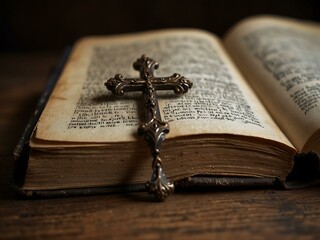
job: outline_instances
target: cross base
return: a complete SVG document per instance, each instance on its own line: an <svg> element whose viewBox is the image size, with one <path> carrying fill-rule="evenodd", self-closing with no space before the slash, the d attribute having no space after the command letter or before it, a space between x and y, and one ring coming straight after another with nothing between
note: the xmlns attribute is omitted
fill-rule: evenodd
<svg viewBox="0 0 320 240"><path fill-rule="evenodd" d="M159 201L164 201L167 196L174 191L174 184L167 179L164 173L162 166L160 162L158 162L155 166L153 170L153 174L152 175L151 180L146 183L146 188L149 193L154 195L155 199Z"/></svg>

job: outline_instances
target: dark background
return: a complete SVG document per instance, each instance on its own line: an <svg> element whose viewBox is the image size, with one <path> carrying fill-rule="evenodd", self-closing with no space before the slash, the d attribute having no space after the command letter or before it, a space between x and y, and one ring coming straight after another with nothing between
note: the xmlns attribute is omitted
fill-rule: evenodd
<svg viewBox="0 0 320 240"><path fill-rule="evenodd" d="M115 0L111 1L93 0L57 0L53 1L29 0L10 0L0 2L0 51L4 52L21 51L35 51L60 50L69 45L79 38L86 35L103 35L163 28L186 27L200 28L208 30L221 36L236 22L250 15L265 14L281 15L295 18L320 21L320 0L259 0L222 0L218 1L200 0L145 1Z"/></svg>

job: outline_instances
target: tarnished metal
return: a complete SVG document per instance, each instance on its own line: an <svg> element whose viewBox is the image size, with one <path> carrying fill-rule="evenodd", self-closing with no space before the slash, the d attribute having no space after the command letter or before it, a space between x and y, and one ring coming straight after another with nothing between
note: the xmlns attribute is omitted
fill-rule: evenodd
<svg viewBox="0 0 320 240"><path fill-rule="evenodd" d="M135 91L140 91L144 92L146 122L138 127L138 133L144 136L150 147L153 159L152 164L153 172L150 180L146 184L147 191L154 195L156 199L163 201L174 189L174 184L166 178L162 165L160 156L160 147L165 138L165 134L169 133L169 124L161 120L161 117L156 92L156 90L172 90L177 94L182 94L187 92L192 86L192 82L188 79L176 73L169 77L154 77L153 71L158 68L159 64L152 59L142 55L133 65L134 69L140 72L140 78L125 78L120 74L116 74L114 78L110 78L105 84L108 90L112 91L113 94L118 95L122 95L126 92Z"/></svg>

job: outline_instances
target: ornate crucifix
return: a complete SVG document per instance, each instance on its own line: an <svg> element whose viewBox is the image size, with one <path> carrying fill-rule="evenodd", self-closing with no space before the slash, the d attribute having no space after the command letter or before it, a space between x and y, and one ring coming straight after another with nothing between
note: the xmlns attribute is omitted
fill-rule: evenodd
<svg viewBox="0 0 320 240"><path fill-rule="evenodd" d="M158 68L159 64L152 59L142 55L133 65L134 69L140 72L140 78L125 78L120 74L116 74L114 78L110 78L105 84L108 90L111 90L114 95L124 95L124 92L137 91L143 91L145 102L145 112L146 122L139 127L138 130L139 135L143 135L150 147L153 159L152 164L153 171L151 180L146 183L147 190L159 200L164 200L174 189L174 184L167 179L164 173L160 157L160 146L165 138L165 134L169 132L169 127L168 123L161 120L160 112L156 92L156 90L172 90L177 94L182 94L187 92L192 86L192 82L186 78L176 73L169 77L154 77L153 71Z"/></svg>

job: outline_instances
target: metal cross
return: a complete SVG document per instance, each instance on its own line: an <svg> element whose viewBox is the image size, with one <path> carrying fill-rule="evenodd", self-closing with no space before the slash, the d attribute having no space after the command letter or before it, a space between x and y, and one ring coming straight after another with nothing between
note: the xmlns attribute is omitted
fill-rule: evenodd
<svg viewBox="0 0 320 240"><path fill-rule="evenodd" d="M161 117L157 99L156 90L172 90L177 94L182 94L187 92L192 86L192 82L188 79L176 73L169 77L154 77L153 71L158 68L159 64L152 59L143 55L133 63L133 68L140 72L140 78L125 78L120 74L116 74L114 78L110 78L105 84L108 90L111 90L114 95L124 95L125 92L136 91L140 91L144 92L146 123L140 125L138 129L139 135L143 135L150 147L153 159L152 164L153 171L151 180L146 183L146 187L149 193L153 194L159 200L163 201L174 189L174 184L167 179L164 173L160 157L160 146L165 138L165 134L169 132L169 127L168 123L161 120Z"/></svg>

